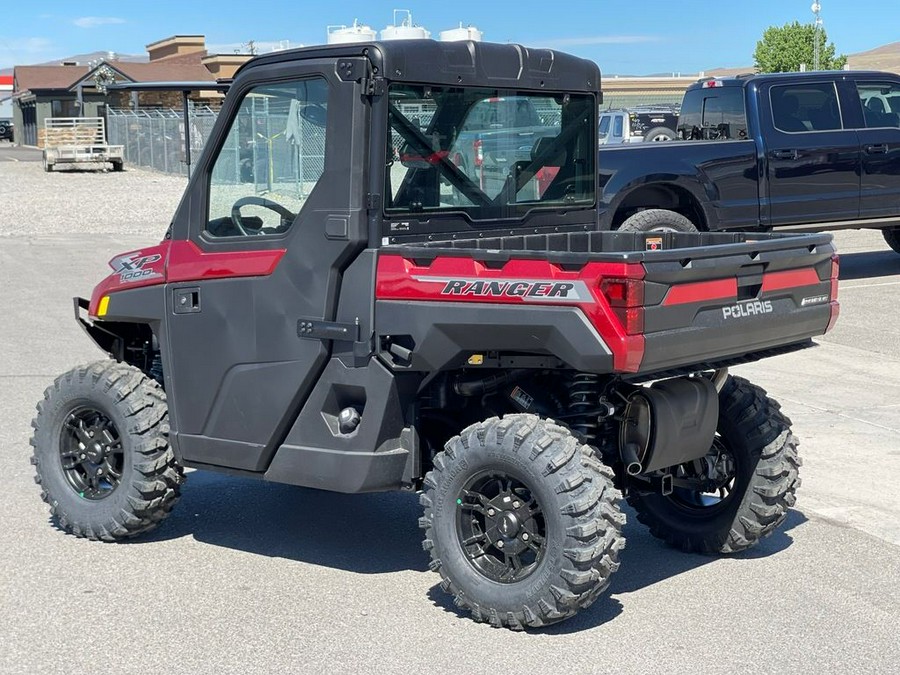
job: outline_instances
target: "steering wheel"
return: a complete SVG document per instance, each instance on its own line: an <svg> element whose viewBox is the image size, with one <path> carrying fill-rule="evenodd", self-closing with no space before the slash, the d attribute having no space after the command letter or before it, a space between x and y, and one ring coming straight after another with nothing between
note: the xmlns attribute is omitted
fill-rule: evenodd
<svg viewBox="0 0 900 675"><path fill-rule="evenodd" d="M252 234L261 234L262 228L255 230L249 230L244 226L240 211L242 207L250 205L266 208L275 212L282 218L282 228L286 222L289 223L293 221L296 215L280 204L276 202L257 196L247 196L237 200L232 207L231 214L231 220L242 235L249 236Z"/></svg>

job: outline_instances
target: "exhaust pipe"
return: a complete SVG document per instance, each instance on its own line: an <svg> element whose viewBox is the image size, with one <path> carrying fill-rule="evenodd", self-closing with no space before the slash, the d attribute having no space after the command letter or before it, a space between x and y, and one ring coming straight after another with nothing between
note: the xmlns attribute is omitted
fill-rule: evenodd
<svg viewBox="0 0 900 675"><path fill-rule="evenodd" d="M639 459L638 454L639 446L634 443L628 443L621 449L621 454L625 467L626 473L631 476L636 476L643 472L643 467Z"/></svg>
<svg viewBox="0 0 900 675"><path fill-rule="evenodd" d="M699 377L693 378L682 377L661 381L635 391L627 399L627 404L620 424L619 441L620 454L627 473L634 476L681 464L705 456L712 445L718 420L719 406L717 387L710 379Z"/></svg>

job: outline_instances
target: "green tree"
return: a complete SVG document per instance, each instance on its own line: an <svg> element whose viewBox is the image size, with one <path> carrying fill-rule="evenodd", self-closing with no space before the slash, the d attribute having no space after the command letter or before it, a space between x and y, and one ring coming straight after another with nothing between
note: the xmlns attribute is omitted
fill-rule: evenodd
<svg viewBox="0 0 900 675"><path fill-rule="evenodd" d="M773 26L766 29L754 52L755 65L759 72L799 72L801 64L806 64L807 69L813 70L814 64L815 24L802 24L795 21L780 27ZM819 32L820 50L820 69L825 70L838 70L843 68L847 61L847 55L835 56L835 47L833 43L828 43L825 31L823 27Z"/></svg>

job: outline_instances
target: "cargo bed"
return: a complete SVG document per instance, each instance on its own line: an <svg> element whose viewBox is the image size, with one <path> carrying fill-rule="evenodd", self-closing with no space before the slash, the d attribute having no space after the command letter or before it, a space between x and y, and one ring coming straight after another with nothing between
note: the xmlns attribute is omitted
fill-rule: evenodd
<svg viewBox="0 0 900 675"><path fill-rule="evenodd" d="M595 372L648 374L750 361L772 353L810 345L810 338L824 334L837 317L837 262L830 234L796 235L758 233L654 233L587 232L543 235L512 235L382 247L378 273L379 301L441 303L432 320L452 331L455 343L465 342L461 308L493 321L503 313L492 309L486 315L480 305L531 305L537 310L554 308L582 313L611 358L586 358L587 341L569 348L582 352L579 364L568 364ZM380 302L381 310L402 324L402 314ZM554 351L538 343L555 338L548 333L532 342L535 348ZM497 335L514 330L513 326L497 326Z"/></svg>

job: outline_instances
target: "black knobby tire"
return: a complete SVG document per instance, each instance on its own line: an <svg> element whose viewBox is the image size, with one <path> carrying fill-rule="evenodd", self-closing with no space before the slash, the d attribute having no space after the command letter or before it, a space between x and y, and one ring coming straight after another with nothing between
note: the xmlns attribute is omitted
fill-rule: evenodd
<svg viewBox="0 0 900 675"><path fill-rule="evenodd" d="M720 503L699 507L688 505L696 496L689 500L679 487L671 495L630 493L627 501L637 512L638 520L649 527L653 535L682 550L713 555L739 552L751 547L782 524L795 501L795 491L800 486L798 444L790 429L790 420L781 413L778 403L769 397L763 389L741 378L729 377L720 394L720 411L716 440L729 452L735 466L731 492Z"/></svg>
<svg viewBox="0 0 900 675"><path fill-rule="evenodd" d="M592 449L580 443L568 429L532 415L517 414L494 418L471 426L445 444L445 450L435 457L433 470L427 474L420 500L425 512L420 524L425 531L423 548L431 554L430 568L442 575L441 588L452 596L457 606L471 613L473 620L516 629L545 626L568 618L589 605L608 587L610 577L618 568L618 552L625 546L621 531L625 518L618 506L618 494L612 483L612 472L594 458ZM540 508L543 540L530 572L523 578L504 583L484 574L466 552L459 526L471 517L473 524L478 516L462 505L463 489L480 475L517 477ZM499 560L499 549L486 547L486 555ZM515 537L506 548L520 543Z"/></svg>
<svg viewBox="0 0 900 675"><path fill-rule="evenodd" d="M676 135L674 131L668 127L660 126L661 127L656 127L649 130L643 135L644 142L659 142L675 140L676 139Z"/></svg>
<svg viewBox="0 0 900 675"><path fill-rule="evenodd" d="M698 228L686 217L676 212L663 209L647 209L636 213L625 220L619 228L619 231L644 233L653 232L697 232Z"/></svg>
<svg viewBox="0 0 900 675"><path fill-rule="evenodd" d="M882 229L883 236L886 242L895 252L900 253L900 227Z"/></svg>
<svg viewBox="0 0 900 675"><path fill-rule="evenodd" d="M60 528L79 537L108 541L121 540L153 529L168 515L178 500L185 475L168 443L169 425L165 392L157 383L132 366L110 359L74 369L57 378L45 392L32 424L34 431L31 441L36 482L41 488L41 498L50 505L50 511ZM115 471L110 471L110 453L105 461L91 459L90 452L94 450L91 440L87 459L78 449L85 450L85 419L100 420L114 440L110 445L116 447ZM90 472L104 468L109 477L95 487L88 484Z"/></svg>

